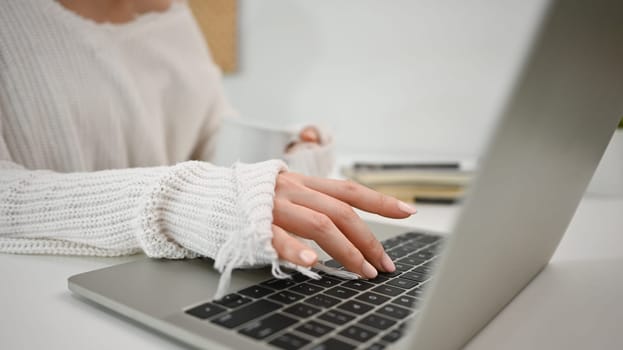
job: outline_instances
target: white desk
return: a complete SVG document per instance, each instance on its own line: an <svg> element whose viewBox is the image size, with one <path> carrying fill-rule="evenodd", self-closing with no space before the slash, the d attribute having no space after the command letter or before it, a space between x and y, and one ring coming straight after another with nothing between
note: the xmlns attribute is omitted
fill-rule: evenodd
<svg viewBox="0 0 623 350"><path fill-rule="evenodd" d="M548 267L465 348L469 350L522 349L623 349L623 199L598 199L584 198L563 241ZM51 256L25 256L0 254L0 274L2 281L0 296L0 349L58 349L77 348L100 349L180 349L184 346L103 309L74 297L67 289L67 276L135 259L140 257L110 258L94 258ZM431 206L420 205L418 214L404 222L408 225L437 230L448 230L456 214L457 207Z"/></svg>

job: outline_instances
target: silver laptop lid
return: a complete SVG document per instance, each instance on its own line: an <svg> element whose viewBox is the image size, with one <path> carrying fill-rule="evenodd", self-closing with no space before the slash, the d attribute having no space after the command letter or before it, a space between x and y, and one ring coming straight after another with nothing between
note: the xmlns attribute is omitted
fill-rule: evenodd
<svg viewBox="0 0 623 350"><path fill-rule="evenodd" d="M415 331L402 344L411 349L456 349L461 347L501 310L548 262L565 231L611 136L623 114L623 2L615 0L583 1L562 0L551 3L540 27L483 161L479 172L441 260L420 315L415 323Z"/></svg>

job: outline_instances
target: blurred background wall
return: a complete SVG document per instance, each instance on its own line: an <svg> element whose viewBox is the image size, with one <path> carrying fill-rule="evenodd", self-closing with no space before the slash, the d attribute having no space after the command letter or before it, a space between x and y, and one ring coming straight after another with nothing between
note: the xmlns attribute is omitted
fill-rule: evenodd
<svg viewBox="0 0 623 350"><path fill-rule="evenodd" d="M478 155L519 67L545 6L542 0L511 1L477 0L466 1L376 0L261 0L238 0L238 70L225 77L225 85L229 98L244 118L272 126L316 123L332 129L339 153L356 154L423 155L432 154L454 157L472 157Z"/></svg>

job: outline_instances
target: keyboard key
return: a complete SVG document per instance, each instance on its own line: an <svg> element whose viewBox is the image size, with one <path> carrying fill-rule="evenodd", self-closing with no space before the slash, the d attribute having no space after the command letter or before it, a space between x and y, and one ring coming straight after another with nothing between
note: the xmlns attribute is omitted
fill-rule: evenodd
<svg viewBox="0 0 623 350"><path fill-rule="evenodd" d="M225 311L226 309L222 307L209 302L193 308L186 311L185 312L198 318L202 319L206 319L221 313Z"/></svg>
<svg viewBox="0 0 623 350"><path fill-rule="evenodd" d="M406 245L405 245L398 247L391 250L388 254L391 257L395 259L403 257L414 252L413 248Z"/></svg>
<svg viewBox="0 0 623 350"><path fill-rule="evenodd" d="M277 292L269 296L268 298L275 301L285 304L290 304L300 300L304 298L302 295L294 293L287 291L280 291L282 292Z"/></svg>
<svg viewBox="0 0 623 350"><path fill-rule="evenodd" d="M332 260L325 261L323 264L326 266L338 269L342 267L343 267L340 263L335 260L331 259Z"/></svg>
<svg viewBox="0 0 623 350"><path fill-rule="evenodd" d="M296 319L286 316L282 314L276 313L260 320L254 321L249 324L245 326L239 331L240 333L256 339L262 339L275 333L283 329L296 323L297 321Z"/></svg>
<svg viewBox="0 0 623 350"><path fill-rule="evenodd" d="M353 290L344 288L340 286L337 287L334 287L330 289L328 289L325 293L331 296L338 297L336 298L342 299L349 298L359 293Z"/></svg>
<svg viewBox="0 0 623 350"><path fill-rule="evenodd" d="M383 246L385 250L389 250L403 243L399 240L395 238L390 238L392 239L388 239L382 242L382 246Z"/></svg>
<svg viewBox="0 0 623 350"><path fill-rule="evenodd" d="M343 282L342 280L337 279L324 276L321 279L317 280L309 280L308 283L316 285L327 288L335 286Z"/></svg>
<svg viewBox="0 0 623 350"><path fill-rule="evenodd" d="M398 340L402 337L403 333L401 330L393 329L395 330L393 330L381 338L384 341L390 343L396 342Z"/></svg>
<svg viewBox="0 0 623 350"><path fill-rule="evenodd" d="M413 269L412 271L415 272L419 273L425 276L430 275L428 274L432 273L433 269L432 267L424 265L422 265Z"/></svg>
<svg viewBox="0 0 623 350"><path fill-rule="evenodd" d="M367 341L376 335L378 333L356 326L349 326L349 327L338 333L343 336L354 340L362 343Z"/></svg>
<svg viewBox="0 0 623 350"><path fill-rule="evenodd" d="M421 298L424 291L423 286L421 285L411 290L406 293L407 295L419 298Z"/></svg>
<svg viewBox="0 0 623 350"><path fill-rule="evenodd" d="M422 274L412 271L411 272L407 272L400 277L403 278L411 280L417 282L423 282L427 280L429 278L428 277Z"/></svg>
<svg viewBox="0 0 623 350"><path fill-rule="evenodd" d="M305 301L306 303L323 308L328 308L333 306L339 303L341 301L340 300L329 296L323 293L321 293L308 298Z"/></svg>
<svg viewBox="0 0 623 350"><path fill-rule="evenodd" d="M297 303L283 310L283 312L291 314L297 316L301 318L306 318L311 316L321 311L321 309L310 306L306 304L301 303Z"/></svg>
<svg viewBox="0 0 623 350"><path fill-rule="evenodd" d="M398 263L407 265L416 266L421 264L425 262L427 260L417 258L412 256L408 256L403 258L402 258L397 261Z"/></svg>
<svg viewBox="0 0 623 350"><path fill-rule="evenodd" d="M254 298L260 298L269 294L273 292L273 290L259 286L251 286L249 287L239 291L238 293Z"/></svg>
<svg viewBox="0 0 623 350"><path fill-rule="evenodd" d="M419 252L431 254L431 256L436 256L439 249L437 246L433 245L431 245L419 251Z"/></svg>
<svg viewBox="0 0 623 350"><path fill-rule="evenodd" d="M315 346L308 350L350 350L355 349L355 346L349 344L334 338L330 338L328 339L322 343Z"/></svg>
<svg viewBox="0 0 623 350"><path fill-rule="evenodd" d="M419 242L428 243L426 244L431 243L439 241L442 238L439 236L427 234L425 234L423 235L418 237L417 240Z"/></svg>
<svg viewBox="0 0 623 350"><path fill-rule="evenodd" d="M397 322L388 318L373 314L371 314L362 319L359 323L381 330L386 330L393 326Z"/></svg>
<svg viewBox="0 0 623 350"><path fill-rule="evenodd" d="M414 287L418 285L420 283L418 282L413 280L402 278L396 278L392 280L391 280L386 283L386 285L389 285L402 288L405 289L409 289Z"/></svg>
<svg viewBox="0 0 623 350"><path fill-rule="evenodd" d="M280 290L285 289L292 286L296 284L296 282L291 279L278 279L274 278L267 281L260 283L263 285L276 290Z"/></svg>
<svg viewBox="0 0 623 350"><path fill-rule="evenodd" d="M373 307L367 304L352 300L350 300L338 306L340 309L356 314L360 315L365 313L372 309Z"/></svg>
<svg viewBox="0 0 623 350"><path fill-rule="evenodd" d="M300 294L307 295L312 295L322 291L323 288L318 286L312 285L307 283L304 283L300 284L290 288L289 290Z"/></svg>
<svg viewBox="0 0 623 350"><path fill-rule="evenodd" d="M362 291L363 291L373 287L374 285L370 283L368 283L362 280L350 280L344 283L340 286Z"/></svg>
<svg viewBox="0 0 623 350"><path fill-rule="evenodd" d="M219 300L213 301L218 304L225 306L229 308L236 308L252 301L250 298L247 298L242 296L238 294L233 293L225 296Z"/></svg>
<svg viewBox="0 0 623 350"><path fill-rule="evenodd" d="M296 350L300 349L309 343L311 341L290 333L286 333L272 340L269 344L285 350Z"/></svg>
<svg viewBox="0 0 623 350"><path fill-rule="evenodd" d="M420 251L417 252L409 256L412 257L423 260L428 260L434 256L435 254L430 252Z"/></svg>
<svg viewBox="0 0 623 350"><path fill-rule="evenodd" d="M405 295L403 295L394 299L392 302L401 306L408 308L414 308L416 303L417 299L413 297Z"/></svg>
<svg viewBox="0 0 623 350"><path fill-rule="evenodd" d="M397 271L401 272L405 272L411 270L413 266L396 262L394 264L396 268Z"/></svg>
<svg viewBox="0 0 623 350"><path fill-rule="evenodd" d="M412 252L414 252L427 246L428 245L427 243L419 242L410 242L405 244L401 247L404 248L408 249Z"/></svg>
<svg viewBox="0 0 623 350"><path fill-rule="evenodd" d="M404 256L403 252L402 251L392 250L387 252L386 252L389 257L393 260L396 260Z"/></svg>
<svg viewBox="0 0 623 350"><path fill-rule="evenodd" d="M408 316L411 312L411 310L404 308L391 304L387 304L378 309L376 312L388 316L398 319L402 319Z"/></svg>
<svg viewBox="0 0 623 350"><path fill-rule="evenodd" d="M399 324L396 328L398 330L402 331L408 326L409 322L408 321L404 321L400 323Z"/></svg>
<svg viewBox="0 0 623 350"><path fill-rule="evenodd" d="M424 266L430 268L434 268L435 260L430 260L432 261L429 261L421 265L422 266Z"/></svg>
<svg viewBox="0 0 623 350"><path fill-rule="evenodd" d="M298 272L290 275L293 281L297 283L306 282L312 279L310 279L310 278Z"/></svg>
<svg viewBox="0 0 623 350"><path fill-rule="evenodd" d="M409 273L411 275L419 275L419 277L423 280L425 280L429 278L430 276L430 272L427 273L423 272L421 272L421 269L428 269L429 271L432 269L431 268L424 265L421 265L416 268L415 267L412 271L406 272Z"/></svg>
<svg viewBox="0 0 623 350"><path fill-rule="evenodd" d="M375 287L377 288L372 289L372 291L382 294L390 296L396 296L402 294L404 291L404 289L391 286L384 284L386 285L382 285Z"/></svg>
<svg viewBox="0 0 623 350"><path fill-rule="evenodd" d="M280 308L282 305L266 300L259 300L252 303L220 316L219 316L211 321L226 328L233 328L252 320L265 315Z"/></svg>
<svg viewBox="0 0 623 350"><path fill-rule="evenodd" d="M365 350L382 350L386 348L386 346L384 344L380 343L375 343L371 345Z"/></svg>
<svg viewBox="0 0 623 350"><path fill-rule="evenodd" d="M410 239L411 240L416 240L421 237L423 236L427 236L427 234L420 232L411 231L411 232L404 233L402 236L404 236Z"/></svg>
<svg viewBox="0 0 623 350"><path fill-rule="evenodd" d="M388 278L390 278L398 276L402 274L402 272L398 270L393 271L395 272L379 272L379 275Z"/></svg>
<svg viewBox="0 0 623 350"><path fill-rule="evenodd" d="M337 310L330 310L319 316L318 318L325 321L332 323L336 325L342 325L347 323L355 318L355 316L350 315Z"/></svg>
<svg viewBox="0 0 623 350"><path fill-rule="evenodd" d="M355 298L359 300L368 303L375 305L379 305L389 300L391 298L379 294L370 292L366 292L366 293L360 295Z"/></svg>
<svg viewBox="0 0 623 350"><path fill-rule="evenodd" d="M412 235L411 233L404 233L394 237L400 240L401 242L405 243L415 241L415 240L417 237Z"/></svg>
<svg viewBox="0 0 623 350"><path fill-rule="evenodd" d="M380 276L382 275L377 275L377 277L373 279L370 279L366 280L366 282L376 284L380 284L390 279L388 277Z"/></svg>
<svg viewBox="0 0 623 350"><path fill-rule="evenodd" d="M314 337L319 338L331 332L333 328L327 325L314 321L310 321L304 323L300 326L295 329L298 331L310 335Z"/></svg>

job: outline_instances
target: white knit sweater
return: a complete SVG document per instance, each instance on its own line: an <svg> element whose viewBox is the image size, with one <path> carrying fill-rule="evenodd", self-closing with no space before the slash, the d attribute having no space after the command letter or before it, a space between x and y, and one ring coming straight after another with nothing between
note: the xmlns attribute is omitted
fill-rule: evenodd
<svg viewBox="0 0 623 350"><path fill-rule="evenodd" d="M53 0L1 0L0 12L0 251L10 253L65 254L111 256L143 252L152 257L172 258L213 257L217 269L228 272L235 267L259 264L277 264L277 255L271 244L272 210L276 175L287 168L282 161L276 160L223 168L206 163L214 149L214 134L222 118L233 113L222 93L220 75L185 4L176 2L167 12L147 14L125 25L97 24L72 13Z"/></svg>

